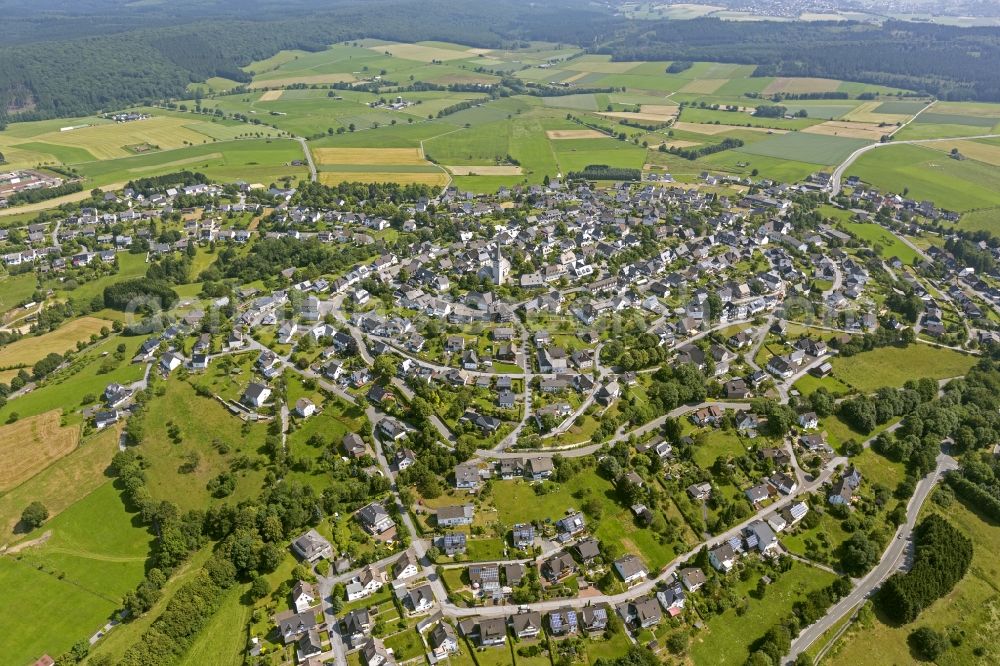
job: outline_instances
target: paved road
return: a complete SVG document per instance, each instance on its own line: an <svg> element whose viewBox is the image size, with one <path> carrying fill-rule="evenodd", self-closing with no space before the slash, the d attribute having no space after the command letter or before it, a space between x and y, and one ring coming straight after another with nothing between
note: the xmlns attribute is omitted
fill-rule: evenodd
<svg viewBox="0 0 1000 666"><path fill-rule="evenodd" d="M792 643L791 650L784 663L791 664L800 653L806 650L827 631L866 599L872 595L888 577L902 566L911 534L922 506L937 482L945 471L958 468L957 462L951 457L943 453L938 456L936 469L920 481L907 507L907 520L897 531L897 537L890 542L878 565L862 579L856 582L854 590L832 607L825 616L815 623L804 629Z"/></svg>
<svg viewBox="0 0 1000 666"><path fill-rule="evenodd" d="M305 138L298 137L296 139L299 143L305 156L310 173L310 177L311 181L316 182L318 178L317 170L314 163L312 155Z"/></svg>
<svg viewBox="0 0 1000 666"><path fill-rule="evenodd" d="M1000 137L1000 134L985 134L976 136L962 137L954 137L927 139L895 141L884 143L871 144L858 149L849 155L834 171L830 180L830 197L836 197L841 191L844 172L860 157L868 151L895 145L905 145L930 143L944 141L951 141L960 139L968 140ZM949 159L943 153L941 159Z"/></svg>
<svg viewBox="0 0 1000 666"><path fill-rule="evenodd" d="M743 402L729 402L707 401L702 403L682 405L659 417L633 430L616 435L606 442L566 448L562 447L550 447L542 449L523 449L512 451L499 451L492 449L479 449L474 453L478 459L513 459L535 454L546 454L553 455L558 453L565 458L583 457L591 455L606 445L611 445L619 441L624 441L633 436L640 437L662 426L668 418L676 418L696 410L711 406L716 406L723 409L744 410L750 409L750 404Z"/></svg>
<svg viewBox="0 0 1000 666"><path fill-rule="evenodd" d="M675 558L657 575L634 586L625 592L613 595L597 595L583 598L551 600L530 604L533 611L549 612L567 606L578 608L590 605L606 603L614 606L645 595L654 591L659 584L669 579L682 563L686 562L697 554L706 543L700 543L689 551ZM829 480L837 466L846 463L846 458L839 457L830 461L822 473L815 480L803 484L791 495L783 497L771 505L758 511L754 515L723 533L711 538L710 543L720 543L741 533L747 525L787 506L795 501L800 495L811 492ZM519 610L517 605L501 605L470 608L459 607L449 602L440 604L445 615L456 617L473 615L487 617L495 617L516 614Z"/></svg>

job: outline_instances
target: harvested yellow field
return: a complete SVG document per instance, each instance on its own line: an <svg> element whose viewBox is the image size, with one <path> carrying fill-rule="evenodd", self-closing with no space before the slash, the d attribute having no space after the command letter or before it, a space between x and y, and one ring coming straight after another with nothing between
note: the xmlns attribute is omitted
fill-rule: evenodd
<svg viewBox="0 0 1000 666"><path fill-rule="evenodd" d="M422 165L427 163L419 148L314 148L312 152L315 160L322 165L340 164L371 165Z"/></svg>
<svg viewBox="0 0 1000 666"><path fill-rule="evenodd" d="M108 427L86 442L84 446L78 446L68 454L39 472L26 482L0 496L0 544L19 537L14 531L19 522L21 512L31 501L41 501L49 511L50 517L54 517L73 504L86 496L99 486L109 481L105 473L109 462L118 448L118 441L121 427Z"/></svg>
<svg viewBox="0 0 1000 666"><path fill-rule="evenodd" d="M578 130L549 130L545 132L548 139L553 140L584 139L597 138L607 138L607 135L599 131L590 129L582 129Z"/></svg>
<svg viewBox="0 0 1000 666"><path fill-rule="evenodd" d="M777 134L782 134L787 133L787 130L719 124L710 124L694 123L681 121L674 123L673 128L685 131L709 135L716 135L732 131L752 131Z"/></svg>
<svg viewBox="0 0 1000 666"><path fill-rule="evenodd" d="M954 149L967 158L991 165L1000 166L1000 146L968 140L950 140L946 141L940 141L928 142L920 145L939 151L949 153Z"/></svg>
<svg viewBox="0 0 1000 666"><path fill-rule="evenodd" d="M465 59L476 56L480 53L486 53L490 50L474 49L455 50L419 44L389 44L370 46L369 49L379 53L388 53L395 57L422 62L443 61Z"/></svg>
<svg viewBox="0 0 1000 666"><path fill-rule="evenodd" d="M449 179L444 172L384 172L368 171L366 172L320 172L319 177L320 182L327 185L334 185L344 182L393 182L401 184L423 184L431 186L444 186Z"/></svg>
<svg viewBox="0 0 1000 666"><path fill-rule="evenodd" d="M682 140L675 140L673 141L665 142L663 145L668 149L674 148L681 149L693 147L701 145L701 143L692 141Z"/></svg>
<svg viewBox="0 0 1000 666"><path fill-rule="evenodd" d="M801 131L808 133L878 141L884 135L892 131L893 127L881 127L876 123L868 123L837 121L828 121L805 128Z"/></svg>
<svg viewBox="0 0 1000 666"><path fill-rule="evenodd" d="M488 84L498 81L497 77L485 74L467 73L453 73L427 80L438 85L465 85Z"/></svg>
<svg viewBox="0 0 1000 666"><path fill-rule="evenodd" d="M678 116L680 109L679 105L662 104L662 105L644 104L640 106L640 112L647 114L661 115L666 116L673 117Z"/></svg>
<svg viewBox="0 0 1000 666"><path fill-rule="evenodd" d="M85 200L91 198L91 191L86 189L83 191L74 193L51 199L35 203L19 206L0 209L0 217L25 213L29 213L52 209L67 203L73 203ZM103 191L109 191L120 190L126 187L127 182L121 182L101 186Z"/></svg>
<svg viewBox="0 0 1000 666"><path fill-rule="evenodd" d="M104 160L130 156L134 154L124 147L144 144L148 144L162 150L182 147L186 143L201 144L209 137L186 127L191 121L180 118L159 116L133 122L102 124L64 132L57 131L42 134L32 138L31 141L85 149L97 160Z"/></svg>
<svg viewBox="0 0 1000 666"><path fill-rule="evenodd" d="M148 172L161 170L165 167L177 167L213 159L221 159L224 155L219 152L208 153L208 154L181 159L159 164L140 167L135 167L128 169L129 173L139 174ZM104 189L111 189L110 187Z"/></svg>
<svg viewBox="0 0 1000 666"><path fill-rule="evenodd" d="M707 94L711 94L715 92L729 81L729 79L698 79L690 82L681 88L678 92L684 93Z"/></svg>
<svg viewBox="0 0 1000 666"><path fill-rule="evenodd" d="M614 62L609 59L605 61L582 58L563 63L560 63L560 68L573 71L580 71L586 73L621 74L629 71L637 67L641 64L637 62L621 61Z"/></svg>
<svg viewBox="0 0 1000 666"><path fill-rule="evenodd" d="M79 440L80 431L78 427L64 428L60 426L61 410L57 409L38 415L21 419L11 424L0 426L0 492L5 492L19 485L75 449Z"/></svg>
<svg viewBox="0 0 1000 666"><path fill-rule="evenodd" d="M882 104L878 101L862 103L841 119L845 121L871 123L886 123L890 125L905 122L910 119L911 115L901 114L893 114L875 113L875 109Z"/></svg>
<svg viewBox="0 0 1000 666"><path fill-rule="evenodd" d="M839 89L841 82L837 80L822 78L796 77L779 77L766 86L762 92L764 96L780 93L792 93L833 92Z"/></svg>
<svg viewBox="0 0 1000 666"><path fill-rule="evenodd" d="M320 84L345 83L352 83L357 80L353 75L346 73L330 73L328 74L323 74L286 77L256 80L249 85L250 89L268 87L285 87L296 84L303 84L307 85Z"/></svg>
<svg viewBox="0 0 1000 666"><path fill-rule="evenodd" d="M445 168L454 175L461 176L470 176L474 175L491 176L511 176L522 175L523 171L520 166L508 165L483 165L481 166L446 166Z"/></svg>
<svg viewBox="0 0 1000 666"><path fill-rule="evenodd" d="M260 102L266 102L279 100L282 96L284 91L282 90L268 90L263 93L259 99Z"/></svg>
<svg viewBox="0 0 1000 666"><path fill-rule="evenodd" d="M568 83L572 83L588 75L590 73L585 71L580 71L562 80L561 83L567 84Z"/></svg>
<svg viewBox="0 0 1000 666"><path fill-rule="evenodd" d="M103 327L111 328L113 322L95 317L83 317L70 321L54 331L38 336L27 336L0 349L0 368L23 364L32 365L50 353L63 353L75 348L78 340L88 340L92 334L98 334Z"/></svg>
<svg viewBox="0 0 1000 666"><path fill-rule="evenodd" d="M660 113L638 112L605 112L598 114L605 117L637 121L656 122L656 123L667 122L674 119L677 115L676 111L670 114Z"/></svg>

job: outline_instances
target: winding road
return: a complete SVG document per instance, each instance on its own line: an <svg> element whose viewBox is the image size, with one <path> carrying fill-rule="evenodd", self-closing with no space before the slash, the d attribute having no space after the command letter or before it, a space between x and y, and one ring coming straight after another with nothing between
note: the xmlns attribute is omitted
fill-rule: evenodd
<svg viewBox="0 0 1000 666"><path fill-rule="evenodd" d="M912 532L923 504L945 471L956 469L958 465L954 458L942 452L938 457L936 468L919 482L915 491L908 504L906 522L898 528L895 538L888 545L878 565L863 578L855 582L854 590L831 608L824 617L806 628L792 641L790 652L783 664L792 664L798 655L806 650L827 631L833 627L874 593L890 575L904 566Z"/></svg>

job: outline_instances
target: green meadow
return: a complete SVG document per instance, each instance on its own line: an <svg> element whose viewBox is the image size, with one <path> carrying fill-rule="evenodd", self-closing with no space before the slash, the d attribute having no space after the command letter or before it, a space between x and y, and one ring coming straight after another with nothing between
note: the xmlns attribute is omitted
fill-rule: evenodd
<svg viewBox="0 0 1000 666"><path fill-rule="evenodd" d="M884 191L900 193L906 191L909 197L919 200L931 200L939 207L960 212L975 209L1000 206L1000 170L972 160L961 161L950 158L947 154L917 145L900 144L884 147L864 153L848 170L848 174L860 177L863 181Z"/></svg>

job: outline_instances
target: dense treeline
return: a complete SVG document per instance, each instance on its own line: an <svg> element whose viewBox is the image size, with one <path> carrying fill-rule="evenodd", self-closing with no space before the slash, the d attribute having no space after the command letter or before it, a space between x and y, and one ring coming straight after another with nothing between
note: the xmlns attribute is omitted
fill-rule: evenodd
<svg viewBox="0 0 1000 666"><path fill-rule="evenodd" d="M661 144L661 148L664 152L668 152L688 160L695 160L701 157L731 149L738 148L744 145L744 142L740 139L729 137L716 144L705 145L697 148L679 148L676 146L672 146L668 149L664 148L666 144Z"/></svg>
<svg viewBox="0 0 1000 666"><path fill-rule="evenodd" d="M343 182L333 186L328 186L321 183L305 181L300 183L292 200L291 204L319 208L330 208L339 206L341 199L352 205L365 201L393 204L415 202L420 198L433 196L435 189L425 185L418 184L378 183Z"/></svg>
<svg viewBox="0 0 1000 666"><path fill-rule="evenodd" d="M369 37L400 41L455 40L476 47L496 48L521 43L521 36L545 35L560 43L589 43L608 26L608 13L565 8L559 3L533 9L511 2L463 1L460 6L445 0L394 0L387 2L340 2L336 12L325 6L296 15L293 10L270 20L243 20L254 13L229 10L227 16L180 25L149 28L140 15L135 21L135 29L114 34L100 33L78 39L72 36L94 32L86 29L61 37L65 40L0 48L0 111L25 120L80 115L142 102L184 96L187 84L219 75L241 83L249 81L251 74L240 68L284 49L322 50L332 43Z"/></svg>
<svg viewBox="0 0 1000 666"><path fill-rule="evenodd" d="M7 200L9 206L15 206L40 202L66 195L76 193L82 191L83 187L80 182L68 182L51 188L44 188L24 190L11 195Z"/></svg>
<svg viewBox="0 0 1000 666"><path fill-rule="evenodd" d="M878 600L882 612L893 621L902 624L914 621L921 611L937 599L948 593L965 574L971 562L973 551L972 541L944 518L934 513L923 520L914 532L915 550L913 565L909 572L893 574L879 591Z"/></svg>
<svg viewBox="0 0 1000 666"><path fill-rule="evenodd" d="M332 248L315 240L303 241L286 237L259 240L245 256L230 246L220 251L215 267L225 277L247 282L275 275L289 267L300 267L304 269L315 269L322 274L342 272L372 256L373 251L369 246Z"/></svg>
<svg viewBox="0 0 1000 666"><path fill-rule="evenodd" d="M212 182L201 172L183 171L156 176L140 178L128 182L126 186L136 192L147 196L154 193L163 191L172 187L185 187L197 184L206 184Z"/></svg>
<svg viewBox="0 0 1000 666"><path fill-rule="evenodd" d="M667 74L675 74L683 72L693 67L693 62L689 61L676 61L669 64L665 70Z"/></svg>
<svg viewBox="0 0 1000 666"><path fill-rule="evenodd" d="M703 60L756 64L755 76L803 76L853 80L929 93L945 99L1000 100L1000 71L994 64L1000 60L1000 32L993 28L959 28L948 26L886 20L881 26L873 25L815 22L730 22L712 18L700 18L686 21L669 20L635 23L595 50L612 55L615 60Z"/></svg>
<svg viewBox="0 0 1000 666"><path fill-rule="evenodd" d="M1000 523L1000 459L986 453L981 460L970 458L964 460L962 467L959 471L949 473L946 478L949 484L956 494L976 511L995 523Z"/></svg>
<svg viewBox="0 0 1000 666"><path fill-rule="evenodd" d="M873 332L867 333L861 336L852 336L849 340L842 342L836 338L831 341L831 346L837 349L840 356L846 357L883 347L892 346L904 347L915 342L916 336L912 328L907 327L896 330L885 326L881 326Z"/></svg>
<svg viewBox="0 0 1000 666"><path fill-rule="evenodd" d="M116 310L125 311L132 307L143 309L154 302L161 308L166 309L172 306L179 298L176 292L165 282L144 277L116 283L105 288L103 294L104 306Z"/></svg>
<svg viewBox="0 0 1000 666"><path fill-rule="evenodd" d="M993 273L996 268L996 262L989 249L982 249L976 243L960 238L949 238L945 244L945 249L952 253L961 265L974 268L977 273Z"/></svg>
<svg viewBox="0 0 1000 666"><path fill-rule="evenodd" d="M613 167L606 165L587 165L582 171L574 172L570 172L567 176L567 180L603 180L626 181L637 181L641 180L641 170L637 169L622 167Z"/></svg>

